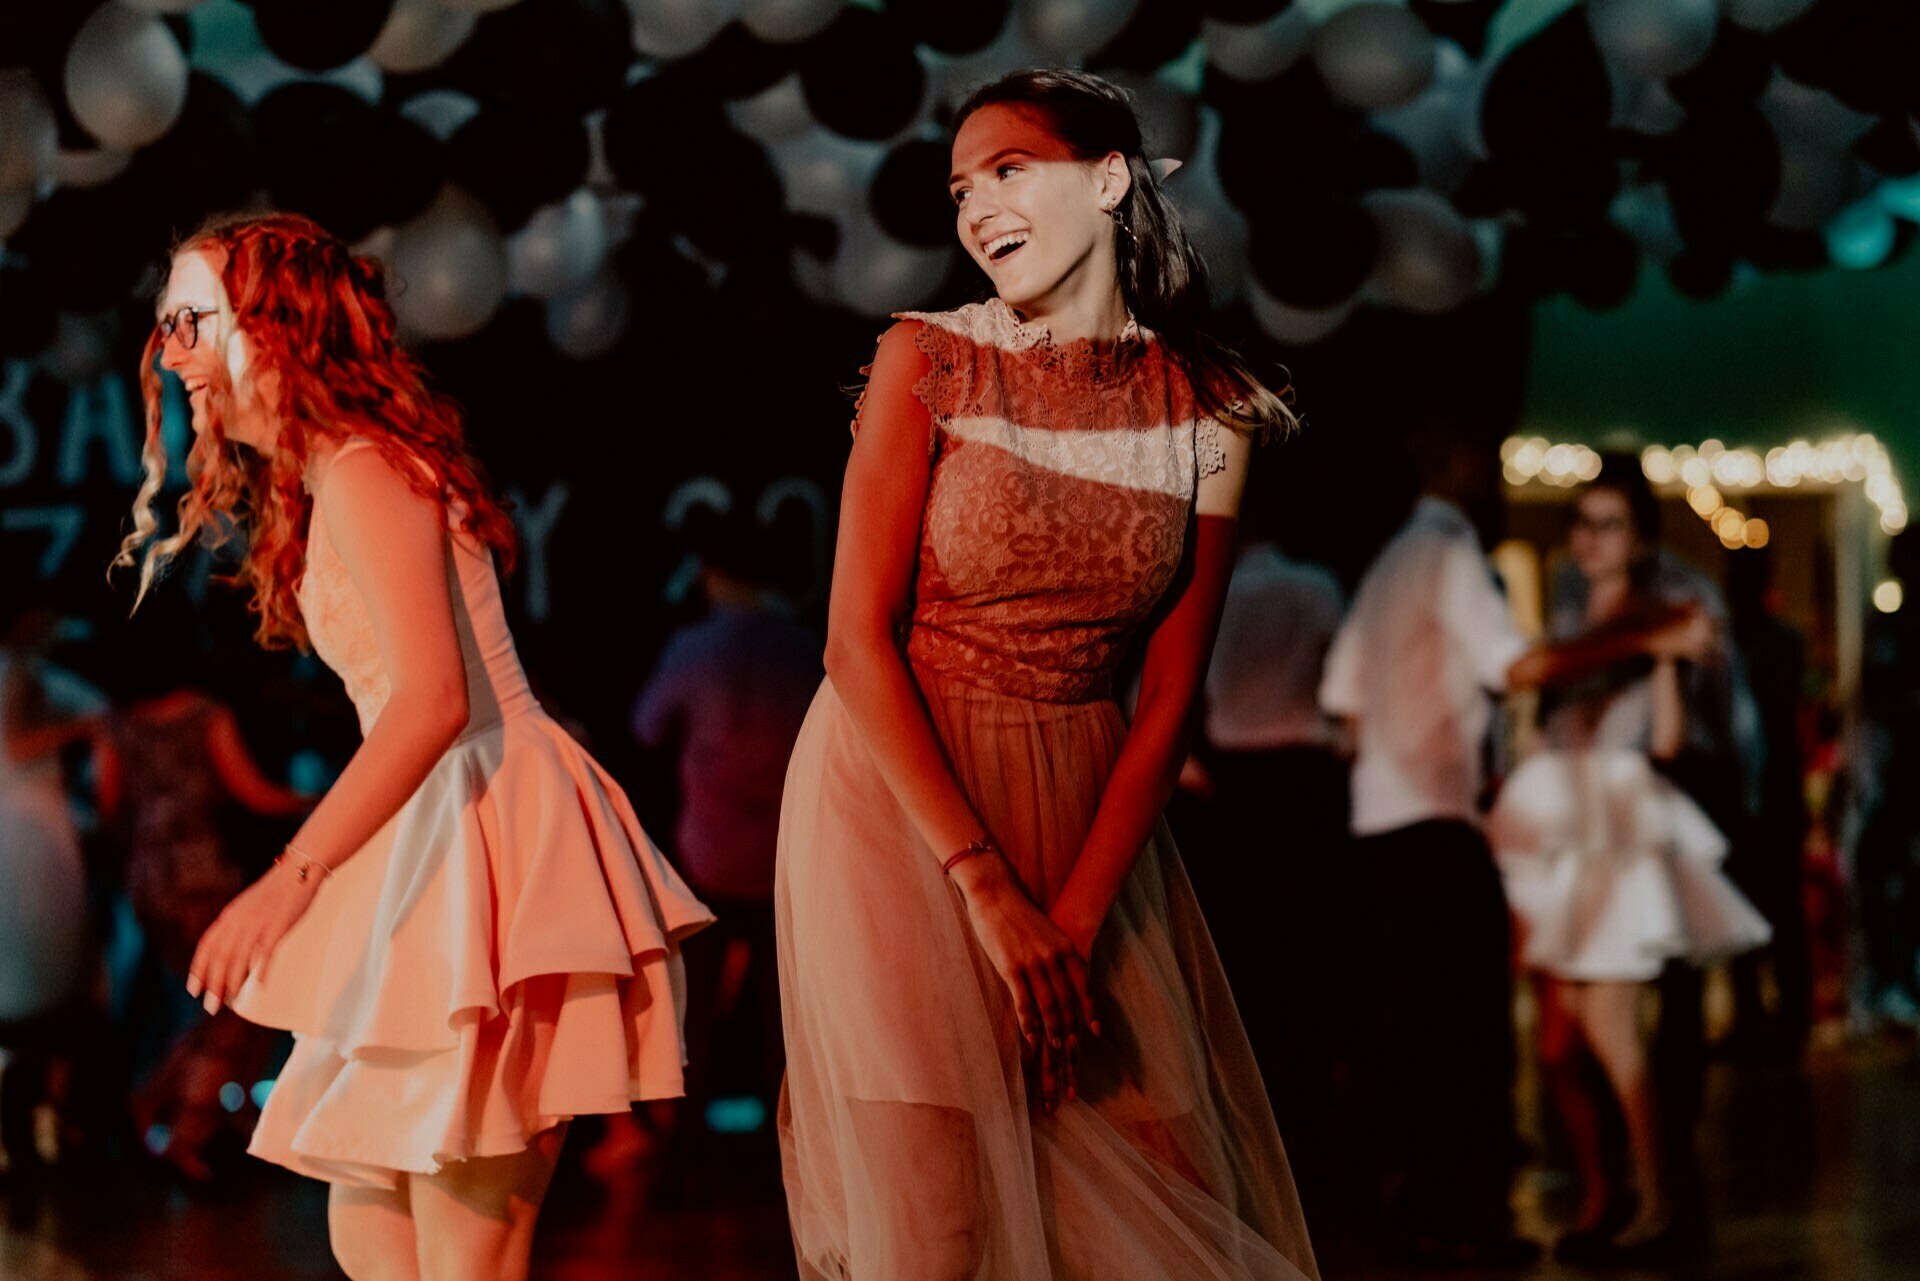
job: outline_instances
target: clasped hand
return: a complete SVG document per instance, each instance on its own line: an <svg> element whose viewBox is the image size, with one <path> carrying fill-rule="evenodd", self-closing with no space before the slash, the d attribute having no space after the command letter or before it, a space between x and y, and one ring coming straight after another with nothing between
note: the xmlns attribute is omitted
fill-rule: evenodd
<svg viewBox="0 0 1920 1281"><path fill-rule="evenodd" d="M1063 928L1035 906L996 856L999 871L976 877L966 891L968 910L977 938L1013 1000L1033 1081L1039 1088L1039 1101L1047 1113L1076 1096L1076 1061L1082 1037L1101 1033L1091 991L1086 952Z"/></svg>
<svg viewBox="0 0 1920 1281"><path fill-rule="evenodd" d="M263 971L275 947L308 908L321 882L317 879L303 882L282 867L275 866L232 900L201 937L189 967L187 990L193 997L203 997L210 1013L231 1001L250 974Z"/></svg>

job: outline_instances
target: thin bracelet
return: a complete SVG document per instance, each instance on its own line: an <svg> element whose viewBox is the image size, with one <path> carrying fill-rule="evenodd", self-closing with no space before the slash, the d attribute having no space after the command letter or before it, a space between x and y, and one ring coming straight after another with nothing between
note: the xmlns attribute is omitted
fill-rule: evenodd
<svg viewBox="0 0 1920 1281"><path fill-rule="evenodd" d="M328 865L308 855L291 842L287 842L282 853L274 861L274 866L280 866L286 863L289 853L301 860L294 873L297 882L304 883L309 880L314 869L318 868L322 881L330 876L333 869Z"/></svg>
<svg viewBox="0 0 1920 1281"><path fill-rule="evenodd" d="M943 861L942 866L943 873L950 874L954 866L967 859L974 856L998 852L997 847L989 840L981 838L975 840Z"/></svg>

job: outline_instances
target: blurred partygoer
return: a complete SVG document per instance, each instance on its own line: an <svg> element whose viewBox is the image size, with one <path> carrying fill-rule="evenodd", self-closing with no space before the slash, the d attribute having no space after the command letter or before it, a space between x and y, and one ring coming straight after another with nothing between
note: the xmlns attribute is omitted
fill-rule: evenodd
<svg viewBox="0 0 1920 1281"><path fill-rule="evenodd" d="M1738 848L1752 836L1761 748L1761 724L1738 647L1731 642L1730 615L1718 583L1705 571L1657 544L1658 506L1646 484L1639 457L1624 453L1603 456L1601 482L1631 497L1650 547L1633 572L1637 593L1645 608L1704 615L1716 643L1677 668L1684 712L1679 750L1654 762L1659 773L1684 791L1731 844L1730 867L1742 859ZM1658 1018L1651 1055L1672 1193L1690 1208L1701 1193L1692 1137L1704 1108L1707 1058L1703 967L1684 961L1669 963L1659 977ZM1571 558L1557 570L1549 591L1549 617L1585 618L1590 608L1590 583L1577 561Z"/></svg>
<svg viewBox="0 0 1920 1281"><path fill-rule="evenodd" d="M1328 1130L1343 1038L1339 1025L1353 1005L1344 977L1352 968L1351 924L1342 914L1348 819L1346 763L1334 749L1332 725L1317 702L1325 655L1343 615L1344 597L1337 579L1325 568L1290 558L1270 541L1243 546L1228 587L1214 653L1205 679L1202 745L1207 797L1189 808L1199 820L1186 843L1194 881L1302 1184L1310 1193L1335 1144Z"/></svg>
<svg viewBox="0 0 1920 1281"><path fill-rule="evenodd" d="M275 1044L275 1035L227 1009L208 1017L183 991L194 946L223 908L266 861L228 847L233 808L273 819L304 814L312 799L267 777L247 747L232 709L208 693L199 666L205 650L183 605L162 621L144 617L132 628L141 637L108 679L119 704L95 741L95 777L102 820L124 851L126 893L144 940L147 962L140 1000L135 1002L134 1057L147 1076L134 1098L133 1111L140 1133L167 1135L157 1154L196 1183L212 1179L208 1148L239 1116L220 1097L223 1084L256 1082Z"/></svg>
<svg viewBox="0 0 1920 1281"><path fill-rule="evenodd" d="M512 528L465 448L460 414L397 340L379 269L306 218L270 215L217 222L178 248L142 369L148 408L145 483L118 563L139 565L142 594L168 559L225 517L244 512L249 540L242 569L263 644L311 644L347 685L366 739L273 866L220 913L191 958L189 989L256 1022L293 1031L296 1045L264 1108L249 1151L329 1183L333 1249L349 1276L409 1276L423 1258L441 1275L524 1278L537 1216L570 1116L626 1111L632 1100L681 1093L681 938L711 919L645 837L617 785L537 706L506 627L494 560L513 546ZM186 386L195 439L178 532L158 539L152 504L166 472L156 358Z"/></svg>
<svg viewBox="0 0 1920 1281"><path fill-rule="evenodd" d="M819 639L766 584L771 551L748 520L728 517L703 528L696 540L700 589L710 609L706 617L671 634L634 710L633 729L641 743L676 756L680 802L673 849L678 867L696 893L717 912L717 924L687 947L689 1113L678 1124L662 1183L669 1186L689 1171L698 1147L690 1138L703 1132L704 1103L732 1089L775 1101L784 1064L772 900L780 802L789 755L822 675ZM716 1062L712 1052L730 1011L749 1011L747 1043L758 1037L758 1061L746 1070Z"/></svg>
<svg viewBox="0 0 1920 1281"><path fill-rule="evenodd" d="M1684 642L1681 620L1599 629L1576 640L1530 646L1517 630L1467 513L1485 499L1498 465L1442 422L1410 431L1407 443L1421 491L1412 515L1370 566L1329 654L1319 700L1327 712L1351 721L1353 881L1364 886L1376 932L1368 939L1377 1036L1370 1053L1374 1097L1381 1099L1381 1160L1400 1176L1390 1212L1404 1253L1433 1261L1486 1265L1527 1259L1538 1247L1513 1236L1508 1195L1519 1147L1512 1112L1514 1052L1510 1004L1510 922L1501 880L1479 823L1485 749L1495 693L1568 679L1631 656Z"/></svg>
<svg viewBox="0 0 1920 1281"><path fill-rule="evenodd" d="M1920 1026L1920 790L1912 782L1920 777L1920 606L1910 605L1870 622L1861 694L1860 745L1853 770L1854 892L1857 903L1860 952L1855 1003L1865 1022ZM1889 572L1903 584L1909 601L1920 601L1920 531L1910 527L1894 540L1889 552Z"/></svg>
<svg viewBox="0 0 1920 1281"><path fill-rule="evenodd" d="M1541 1059L1582 1179L1583 1201L1559 1251L1565 1257L1631 1262L1672 1245L1677 1218L1643 1007L1670 961L1708 962L1758 947L1769 937L1766 922L1718 869L1729 843L1704 811L1653 766L1680 758L1687 738L1681 657L1709 661L1717 638L1712 623L1698 610L1690 616L1684 645L1627 661L1548 692L1543 700L1544 746L1514 773L1494 810L1491 831L1523 935L1523 963L1539 977ZM1607 628L1651 625L1668 607L1654 592L1658 503L1634 464L1630 473L1604 473L1575 503L1570 546L1586 587L1583 606L1554 610L1550 634L1569 640ZM1587 1055L1599 1064L1625 1124L1631 1168L1632 1211L1621 1224L1612 1216L1627 1199L1608 1176L1600 1111L1584 1070Z"/></svg>
<svg viewBox="0 0 1920 1281"><path fill-rule="evenodd" d="M1148 159L1125 93L1082 72L1018 72L983 89L958 112L950 185L961 242L997 293L953 312L906 316L880 340L847 469L823 684L795 747L782 810L776 904L789 1069L782 1116L790 1212L803 1277L1033 1280L1055 1276L1296 1279L1318 1272L1261 1078L1162 814L1175 784L1233 561L1236 516L1254 436L1291 418L1282 401L1197 328L1205 313L1196 257ZM1128 725L1113 699L1114 674L1128 640L1145 636L1139 711Z"/></svg>
<svg viewBox="0 0 1920 1281"><path fill-rule="evenodd" d="M1804 1047L1813 1022L1812 967L1805 900L1806 848L1809 820L1801 741L1806 675L1805 641L1780 614L1778 589L1771 580L1772 551L1744 549L1730 558L1728 588L1732 642L1742 658L1757 712L1758 745L1752 820L1735 846L1727 869L1768 921L1773 938L1766 948L1737 958L1732 965L1736 1006L1730 1039L1737 1052L1796 1059ZM1767 1003L1765 978L1770 978L1775 1001Z"/></svg>
<svg viewBox="0 0 1920 1281"><path fill-rule="evenodd" d="M83 681L49 662L49 652L65 631L62 617L50 608L30 607L13 620L0 643L0 1050L7 1054L0 1080L0 1148L22 1173L39 1163L32 1113L45 1092L47 1068L66 1040L71 1004L80 996L90 965L86 877L81 845L63 783L61 752L94 732L105 701Z"/></svg>

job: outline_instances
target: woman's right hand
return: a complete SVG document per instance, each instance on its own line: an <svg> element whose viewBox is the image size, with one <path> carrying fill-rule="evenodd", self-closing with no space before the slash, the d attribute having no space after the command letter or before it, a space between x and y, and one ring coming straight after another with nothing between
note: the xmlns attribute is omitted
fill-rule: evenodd
<svg viewBox="0 0 1920 1281"><path fill-rule="evenodd" d="M965 900L977 939L1012 996L1029 1059L1039 1067L1042 1102L1048 1111L1075 1094L1073 1065L1080 1038L1097 1024L1086 963L1070 937L1029 899L1000 855L992 853L957 864L953 873Z"/></svg>

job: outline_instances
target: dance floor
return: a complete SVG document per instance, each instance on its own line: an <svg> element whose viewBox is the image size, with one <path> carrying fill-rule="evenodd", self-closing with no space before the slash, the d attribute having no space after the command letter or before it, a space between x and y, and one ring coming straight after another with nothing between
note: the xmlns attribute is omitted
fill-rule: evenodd
<svg viewBox="0 0 1920 1281"><path fill-rule="evenodd" d="M1696 1257L1663 1269L1593 1275L1709 1281L1907 1281L1920 1276L1920 1061L1909 1046L1858 1045L1816 1051L1807 1073L1714 1066L1701 1149L1711 1212L1710 1246ZM0 1224L0 1277L13 1281L255 1281L336 1278L325 1241L324 1193L318 1187L262 1169L253 1182L222 1197L187 1196L143 1168L58 1184L37 1207L8 1202L8 1223ZM610 1179L571 1170L557 1186L542 1231L535 1276L546 1281L754 1281L792 1277L785 1227L765 1150L748 1147L734 1160L711 1164L684 1206L660 1207L643 1165ZM1399 1271L1379 1263L1362 1234L1322 1242L1328 1281L1386 1281L1444 1273ZM1515 1276L1578 1277L1581 1271L1545 1264ZM1536 1178L1520 1193L1526 1205L1542 1198L1543 1181Z"/></svg>

